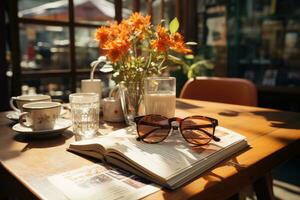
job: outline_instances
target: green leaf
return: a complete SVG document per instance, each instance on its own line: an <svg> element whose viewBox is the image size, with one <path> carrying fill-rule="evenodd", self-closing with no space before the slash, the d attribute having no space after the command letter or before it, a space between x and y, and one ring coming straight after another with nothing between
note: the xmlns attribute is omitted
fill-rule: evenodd
<svg viewBox="0 0 300 200"><path fill-rule="evenodd" d="M187 71L189 67L186 63L179 58L172 55L168 55L167 59L172 62L181 66L182 66L184 71Z"/></svg>
<svg viewBox="0 0 300 200"><path fill-rule="evenodd" d="M193 78L197 76L202 76L206 75L206 70L210 70L214 68L214 64L211 61L207 60L201 60L197 62L196 62L190 66L190 69L189 67L187 75L189 79L192 78Z"/></svg>
<svg viewBox="0 0 300 200"><path fill-rule="evenodd" d="M184 44L189 45L197 45L197 43L195 42L187 42Z"/></svg>
<svg viewBox="0 0 300 200"><path fill-rule="evenodd" d="M194 55L190 54L184 56L186 57L184 58L189 59L194 59Z"/></svg>
<svg viewBox="0 0 300 200"><path fill-rule="evenodd" d="M170 55L166 55L169 56L167 58L172 61L175 62L179 62L183 61L179 58L175 56L168 54Z"/></svg>
<svg viewBox="0 0 300 200"><path fill-rule="evenodd" d="M170 22L169 27L169 29L172 34L177 32L179 28L179 22L177 18L176 17Z"/></svg>

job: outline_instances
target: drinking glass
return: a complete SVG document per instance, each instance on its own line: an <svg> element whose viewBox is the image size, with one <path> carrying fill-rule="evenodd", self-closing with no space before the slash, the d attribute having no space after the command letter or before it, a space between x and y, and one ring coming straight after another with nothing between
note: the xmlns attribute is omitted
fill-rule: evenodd
<svg viewBox="0 0 300 200"><path fill-rule="evenodd" d="M91 138L95 136L98 131L99 127L99 95L95 93L74 93L69 96L69 99L71 107L71 112L73 124L73 131L75 134L79 134L82 138Z"/></svg>
<svg viewBox="0 0 300 200"><path fill-rule="evenodd" d="M150 77L145 79L144 88L144 95L145 113L146 115L153 114L162 115L167 117L170 118L175 116L176 98L176 79L173 77Z"/></svg>

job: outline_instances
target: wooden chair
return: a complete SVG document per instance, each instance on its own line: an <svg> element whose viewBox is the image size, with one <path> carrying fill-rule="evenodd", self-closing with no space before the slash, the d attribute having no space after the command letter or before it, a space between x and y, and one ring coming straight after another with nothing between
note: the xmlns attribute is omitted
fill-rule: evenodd
<svg viewBox="0 0 300 200"><path fill-rule="evenodd" d="M242 105L251 106L257 106L257 93L255 85L251 82L245 79L237 78L210 77L197 77L187 81L184 86L180 94L180 98L194 99L198 100L211 101L225 103ZM274 196L272 188L272 179L270 174L266 175L268 176L258 178L256 182L253 185L254 190L259 200L263 199L272 200ZM237 199L241 199L241 194L236 194L230 198L230 200ZM245 194L245 191L241 192Z"/></svg>
<svg viewBox="0 0 300 200"><path fill-rule="evenodd" d="M181 98L194 99L198 100L211 101L217 102L234 104L252 106L257 106L257 93L255 85L251 82L245 79L238 78L204 77L197 77L187 81L184 86L181 92L180 97Z"/></svg>

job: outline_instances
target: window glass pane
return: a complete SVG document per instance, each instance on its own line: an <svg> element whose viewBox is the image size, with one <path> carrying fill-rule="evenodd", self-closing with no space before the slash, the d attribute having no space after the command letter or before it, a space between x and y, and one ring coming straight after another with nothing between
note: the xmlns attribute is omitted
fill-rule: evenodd
<svg viewBox="0 0 300 200"><path fill-rule="evenodd" d="M198 39L197 43L202 47L203 46L205 46L207 33L208 29L207 31L206 18L207 18L206 7L206 0L198 0L197 5L197 24L198 22L197 29ZM230 29L229 30L230 32Z"/></svg>
<svg viewBox="0 0 300 200"><path fill-rule="evenodd" d="M68 96L71 92L71 79L67 77L53 77L49 78L27 78L22 81L22 94L32 94L36 93L41 94L47 94L51 95L53 99L59 99L65 102L69 101L68 100Z"/></svg>
<svg viewBox="0 0 300 200"><path fill-rule="evenodd" d="M148 6L149 4L147 0L141 0L140 3L140 12L144 15L148 14L148 9L149 11Z"/></svg>
<svg viewBox="0 0 300 200"><path fill-rule="evenodd" d="M166 0L164 1L163 12L163 19L165 19L168 23L176 17L176 1L172 0ZM158 19L157 23L159 23L159 20L161 19Z"/></svg>
<svg viewBox="0 0 300 200"><path fill-rule="evenodd" d="M23 70L42 70L61 69L65 69L69 68L69 33L67 28L63 27L54 26L50 26L30 25L20 24L20 39L21 61L21 66Z"/></svg>
<svg viewBox="0 0 300 200"><path fill-rule="evenodd" d="M68 12L68 0L18 0L18 7L19 9L18 16L24 18L29 18L47 20L63 21L67 21L69 13Z"/></svg>
<svg viewBox="0 0 300 200"><path fill-rule="evenodd" d="M110 21L114 20L115 16L115 8L114 3L113 1L103 0L74 0L75 14L75 20L78 22L82 22L95 23L99 24L100 23L107 23L105 22Z"/></svg>
<svg viewBox="0 0 300 200"><path fill-rule="evenodd" d="M75 29L75 33L76 59L76 63L78 68L90 68L90 63L95 60L100 56L99 53L98 42L94 39L95 37L96 28L77 28Z"/></svg>
<svg viewBox="0 0 300 200"><path fill-rule="evenodd" d="M162 12L162 6L161 1L154 1L152 4L152 23L154 24L158 24L161 20L163 16L161 15L163 15Z"/></svg>
<svg viewBox="0 0 300 200"><path fill-rule="evenodd" d="M127 19L131 14L133 10L133 1L135 0L122 0L122 17L123 19Z"/></svg>
<svg viewBox="0 0 300 200"><path fill-rule="evenodd" d="M152 16L151 16L153 25L154 24L158 24L160 23L162 19L166 20L167 25L175 16L175 4L176 2L172 0L156 1L152 1L152 4L145 0L142 0L141 3L141 13L143 13L143 15L148 15L150 10L149 6L152 6Z"/></svg>

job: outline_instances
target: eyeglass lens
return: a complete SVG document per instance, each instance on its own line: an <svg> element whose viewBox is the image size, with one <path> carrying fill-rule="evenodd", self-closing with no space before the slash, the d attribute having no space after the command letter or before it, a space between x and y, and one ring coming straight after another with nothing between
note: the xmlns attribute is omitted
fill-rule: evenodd
<svg viewBox="0 0 300 200"><path fill-rule="evenodd" d="M210 142L214 133L214 127L211 122L202 118L193 117L189 117L189 118L184 119L181 123L180 129L183 136L188 142L193 144L202 145L206 144Z"/></svg>
<svg viewBox="0 0 300 200"><path fill-rule="evenodd" d="M198 145L202 145L206 144L210 142L214 133L214 127L212 124L212 122L202 117L188 117L181 121L180 126L180 130L183 136L187 142ZM139 136L144 142L151 143L157 143L163 141L168 135L171 128L167 118L163 116L155 115L149 115L142 118L138 123L137 129Z"/></svg>
<svg viewBox="0 0 300 200"><path fill-rule="evenodd" d="M168 118L164 117L165 116L154 115L150 115L142 118L138 123L137 129L139 136L144 142L151 143L157 143L162 141L168 136L170 129L170 127L168 123Z"/></svg>

